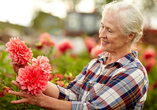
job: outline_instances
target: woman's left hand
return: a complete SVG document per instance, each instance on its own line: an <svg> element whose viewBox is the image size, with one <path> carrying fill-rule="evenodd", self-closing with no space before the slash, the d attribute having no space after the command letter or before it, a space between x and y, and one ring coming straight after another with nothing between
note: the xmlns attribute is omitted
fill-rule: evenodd
<svg viewBox="0 0 157 110"><path fill-rule="evenodd" d="M22 99L11 101L12 104L16 104L27 103L31 105L36 105L43 108L48 109L54 109L63 110L67 109L65 110L69 110L73 109L71 107L72 102L68 101L59 100L59 99L51 97L52 96L48 96L42 93L37 95L35 95L27 94L27 92L22 90L23 91L18 92L12 91L7 92L11 95L14 95L22 97ZM18 82L16 81L12 81L12 83L16 86L20 88L20 86ZM51 86L53 85L49 86L52 87L51 91L53 90L53 86L55 85ZM55 93L54 90L53 92ZM49 94L49 91L48 92ZM58 95L58 92L57 93Z"/></svg>
<svg viewBox="0 0 157 110"><path fill-rule="evenodd" d="M22 65L18 65L12 62L11 61L11 66L12 66L15 73L18 73L18 70L21 68L25 68L23 67L30 65L28 64Z"/></svg>
<svg viewBox="0 0 157 110"><path fill-rule="evenodd" d="M42 94L35 95L27 94L26 91L14 92L16 91L11 91L7 92L11 95L14 95L22 97L22 99L18 100L11 101L12 104L16 104L27 103L31 105L36 105L41 106L40 103L41 105L40 101L41 102L44 96L44 94L40 93Z"/></svg>
<svg viewBox="0 0 157 110"><path fill-rule="evenodd" d="M27 94L27 92L22 90L23 91L18 92L12 91L7 92L11 95L14 95L22 97L22 99L11 101L12 104L16 104L27 103L31 105L43 106L41 104L41 102L43 99L45 95L43 93L36 95ZM15 86L20 87L18 83L19 82L13 81L12 82Z"/></svg>

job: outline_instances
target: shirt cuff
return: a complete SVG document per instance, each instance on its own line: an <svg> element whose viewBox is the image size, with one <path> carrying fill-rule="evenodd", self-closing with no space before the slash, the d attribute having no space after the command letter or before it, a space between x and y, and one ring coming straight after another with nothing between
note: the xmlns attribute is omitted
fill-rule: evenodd
<svg viewBox="0 0 157 110"><path fill-rule="evenodd" d="M57 86L59 89L59 95L58 99L62 99L67 100L65 98L66 96L64 88L63 88L58 85Z"/></svg>

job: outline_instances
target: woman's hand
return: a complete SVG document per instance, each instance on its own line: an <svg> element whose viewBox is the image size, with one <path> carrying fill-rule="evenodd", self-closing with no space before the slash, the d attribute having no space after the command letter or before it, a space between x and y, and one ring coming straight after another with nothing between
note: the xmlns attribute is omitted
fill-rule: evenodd
<svg viewBox="0 0 157 110"><path fill-rule="evenodd" d="M22 90L23 91L18 92L12 91L7 92L11 95L14 95L22 97L22 99L11 101L12 104L16 104L27 103L31 105L43 106L41 104L41 102L43 99L45 95L41 93L42 94L35 95L27 94L27 92ZM17 81L12 81L12 83L16 86L20 88L20 86Z"/></svg>
<svg viewBox="0 0 157 110"><path fill-rule="evenodd" d="M21 68L25 68L23 67L28 66L28 64L24 65L19 65L12 62L11 64L16 74L17 72L18 74L18 70Z"/></svg>
<svg viewBox="0 0 157 110"><path fill-rule="evenodd" d="M22 97L22 99L18 100L11 101L12 104L16 104L27 103L31 105L36 105L43 108L47 109L51 109L66 110L64 109L68 110L71 110L71 102L69 101L65 101L59 100L55 98L45 95L43 93L36 95L27 94L27 92L25 91L16 92L14 91L11 91L7 92L11 95L14 95ZM12 83L16 86L20 88L20 86L17 81L12 81ZM52 86L51 92L52 92L53 88Z"/></svg>
<svg viewBox="0 0 157 110"><path fill-rule="evenodd" d="M14 95L22 97L22 99L18 100L11 101L12 104L16 104L27 103L31 105L43 106L41 104L42 99L44 98L44 94L40 93L42 94L35 95L27 94L27 92L25 91L16 92L14 91L10 91L8 92L10 95Z"/></svg>

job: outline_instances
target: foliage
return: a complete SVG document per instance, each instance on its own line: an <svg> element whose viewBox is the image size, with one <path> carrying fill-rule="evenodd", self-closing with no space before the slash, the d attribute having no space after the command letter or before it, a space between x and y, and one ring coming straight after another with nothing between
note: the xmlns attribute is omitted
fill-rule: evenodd
<svg viewBox="0 0 157 110"><path fill-rule="evenodd" d="M0 50L0 73L1 71L0 79L0 83L3 79L4 80L6 85L10 86L12 85L10 85L12 80L15 80L16 72L15 74L10 64L10 61L9 56L7 52L3 50ZM0 110L10 110L14 108L16 108L16 106L11 104L10 103L11 100L15 100L15 96L11 96L7 94L6 95L5 97L0 97ZM0 47L4 47L4 45L0 44ZM12 88L15 90L15 87ZM0 86L1 87L1 84ZM0 89L1 91L1 88Z"/></svg>
<svg viewBox="0 0 157 110"><path fill-rule="evenodd" d="M67 52L63 54L57 55L55 54L57 53L54 47L52 47L48 50L52 50L48 54L41 50L33 47L32 50L33 53L35 57L42 55L48 56L48 57L51 61L52 71L52 75L57 75L52 78L51 82L61 85L65 87L69 81L66 79L68 74L69 75L69 77L71 73L73 78L69 79L71 80L82 71L83 67L86 66L91 59L90 55L87 50L77 55L73 54L71 54L68 50ZM4 44L1 44L0 47L2 47L4 48L0 50L0 82L0 92L1 90L1 86L4 85L2 82L5 82L6 85L13 88L13 90L16 90L15 86L11 85L11 81L14 80L16 80L16 74L13 70L11 64L10 66L10 61L9 54L5 51ZM155 63L148 72L149 84L147 99L145 103L144 110L153 110L157 108L157 99L156 101L157 93L156 95L157 91L157 64ZM14 105L9 102L12 100L16 100L16 96L12 96L6 93L5 96L6 97L0 97L0 110L13 110L17 109L17 106L19 106L19 110L23 110L25 109L29 110L30 109L39 110L43 110L43 109L37 106L34 106L28 105L26 109L24 105L25 104ZM149 54L150 56L154 56L149 53L143 54L143 52L147 49L154 49L155 53L157 49L156 47L151 48L153 47L152 46L140 45L138 48L139 54L139 58L142 62L144 66L146 66L148 62L144 58L146 57L143 55ZM155 62L156 60L157 56L155 55ZM58 76L57 77L57 78L54 77Z"/></svg>

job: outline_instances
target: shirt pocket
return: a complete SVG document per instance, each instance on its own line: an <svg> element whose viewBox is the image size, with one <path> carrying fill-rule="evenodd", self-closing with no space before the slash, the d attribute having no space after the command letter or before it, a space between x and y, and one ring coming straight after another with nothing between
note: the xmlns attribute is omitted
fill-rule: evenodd
<svg viewBox="0 0 157 110"><path fill-rule="evenodd" d="M91 89L90 88L90 92L89 90L88 93L86 97L86 101L92 100L96 97L95 96L99 95L98 94L102 89L105 85L106 84L102 84L97 82L91 82L90 86L91 85L93 85Z"/></svg>

